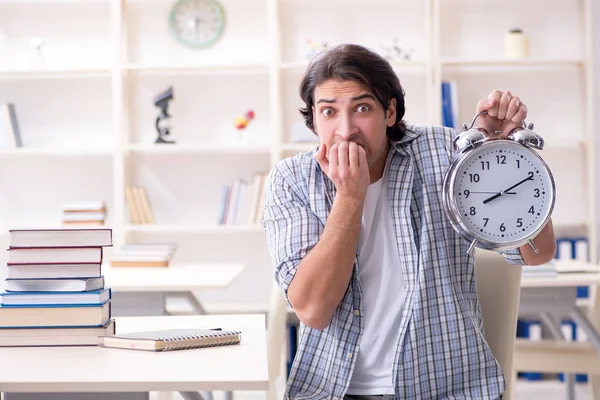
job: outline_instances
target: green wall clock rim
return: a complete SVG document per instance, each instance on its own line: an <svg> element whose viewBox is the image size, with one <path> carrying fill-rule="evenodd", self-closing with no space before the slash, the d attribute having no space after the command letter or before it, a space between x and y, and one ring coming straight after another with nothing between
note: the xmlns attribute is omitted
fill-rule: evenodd
<svg viewBox="0 0 600 400"><path fill-rule="evenodd" d="M225 29L226 19L223 6L217 0L202 0L210 3L217 8L220 19L220 24L217 32L211 40L197 44L191 43L181 38L177 33L175 29L175 9L180 5L190 0L178 0L172 5L169 18L169 27L171 33L180 44L192 49L205 49L210 47L220 40Z"/></svg>

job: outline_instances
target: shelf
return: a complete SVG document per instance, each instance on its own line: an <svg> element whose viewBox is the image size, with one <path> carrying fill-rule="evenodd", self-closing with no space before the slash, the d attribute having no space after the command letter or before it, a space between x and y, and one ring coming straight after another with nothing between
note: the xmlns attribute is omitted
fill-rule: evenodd
<svg viewBox="0 0 600 400"><path fill-rule="evenodd" d="M125 230L129 232L166 233L202 233L206 234L231 233L263 233L264 231L263 227L259 225L203 225L163 224L150 224L146 225L126 225Z"/></svg>
<svg viewBox="0 0 600 400"><path fill-rule="evenodd" d="M133 73L152 75L191 74L205 75L259 75L268 73L268 66L265 64L254 64L250 64L196 65L169 65L131 64L127 65L124 69Z"/></svg>
<svg viewBox="0 0 600 400"><path fill-rule="evenodd" d="M107 78L111 76L111 70L108 68L79 68L73 69L50 68L46 69L0 69L0 80L13 79L69 79L92 78Z"/></svg>
<svg viewBox="0 0 600 400"><path fill-rule="evenodd" d="M126 150L133 153L146 154L154 154L161 155L190 153L191 154L269 154L271 149L267 146L246 145L206 144L165 144L161 145L153 144L134 144L126 147Z"/></svg>
<svg viewBox="0 0 600 400"><path fill-rule="evenodd" d="M555 68L558 67L577 67L583 64L586 60L582 59L545 59L541 58L519 59L471 59L445 58L441 60L442 66L451 67L516 67L520 68L541 67Z"/></svg>
<svg viewBox="0 0 600 400"><path fill-rule="evenodd" d="M2 0L0 2L0 6L5 5L41 5L48 4L52 5L65 4L79 4L83 5L96 4L109 4L111 0Z"/></svg>
<svg viewBox="0 0 600 400"><path fill-rule="evenodd" d="M559 150L573 150L582 148L586 142L581 140L575 141L564 139L557 140L551 139L546 141L545 145L544 150L550 150L554 151ZM281 145L281 151L292 151L307 152L313 150L320 144L316 142L314 143L285 143Z"/></svg>
<svg viewBox="0 0 600 400"><path fill-rule="evenodd" d="M311 143L307 142L305 143L285 143L281 145L281 150L284 151L293 151L306 152L314 150L319 144L318 142Z"/></svg>
<svg viewBox="0 0 600 400"><path fill-rule="evenodd" d="M68 148L23 147L25 148L5 149L0 149L0 157L15 156L13 157L28 156L40 156L63 157L74 157L107 156L112 156L113 152L109 149L95 149L91 148L87 149Z"/></svg>
<svg viewBox="0 0 600 400"><path fill-rule="evenodd" d="M426 66L426 62L422 61L407 61L395 60L390 62L394 70L407 70L415 69L424 70ZM300 61L296 62L284 62L280 64L279 68L284 71L297 72L304 72L308 66L308 62L303 62Z"/></svg>
<svg viewBox="0 0 600 400"><path fill-rule="evenodd" d="M564 139L554 140L556 139L546 139L545 143L544 150L553 150L551 151L560 150L571 150L582 149L586 142L583 140L578 140L576 141Z"/></svg>

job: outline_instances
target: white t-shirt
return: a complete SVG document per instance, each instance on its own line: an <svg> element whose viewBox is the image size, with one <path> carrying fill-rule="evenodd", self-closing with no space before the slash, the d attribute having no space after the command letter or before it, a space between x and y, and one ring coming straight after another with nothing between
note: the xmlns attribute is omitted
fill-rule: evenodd
<svg viewBox="0 0 600 400"><path fill-rule="evenodd" d="M400 334L400 326L403 308L404 282L400 265L401 263L390 210L387 180L387 171L384 171L382 178L369 186L364 207L358 246L358 276L362 293L362 316L365 320L364 330L350 384L347 393L362 395L394 394L393 369L396 349Z"/></svg>

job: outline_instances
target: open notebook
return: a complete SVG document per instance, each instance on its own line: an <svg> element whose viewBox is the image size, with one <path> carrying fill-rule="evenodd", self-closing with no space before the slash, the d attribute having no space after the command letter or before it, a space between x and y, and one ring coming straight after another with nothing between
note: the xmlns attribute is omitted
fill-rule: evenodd
<svg viewBox="0 0 600 400"><path fill-rule="evenodd" d="M166 351L239 344L241 341L241 332L237 331L214 329L175 329L173 330L149 331L124 334L119 334L103 337L100 345L105 347L140 350L159 351Z"/></svg>

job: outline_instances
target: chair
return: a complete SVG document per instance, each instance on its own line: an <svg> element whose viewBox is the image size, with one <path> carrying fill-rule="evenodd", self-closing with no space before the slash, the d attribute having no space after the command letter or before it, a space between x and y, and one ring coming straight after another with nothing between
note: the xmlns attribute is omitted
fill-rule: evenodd
<svg viewBox="0 0 600 400"><path fill-rule="evenodd" d="M286 336L287 320L287 304L281 288L273 280L271 291L267 316L267 345L269 380L269 388L267 394L267 400L274 400L283 398L283 392L285 388L286 380L287 346Z"/></svg>
<svg viewBox="0 0 600 400"><path fill-rule="evenodd" d="M507 385L503 400L510 400L514 399L513 388L516 383L516 375L513 369L513 359L516 336L516 331L519 309L522 266L509 265L499 253L477 249L475 259L475 270L479 300L481 305L485 335L486 340L498 362L502 368L506 377Z"/></svg>

